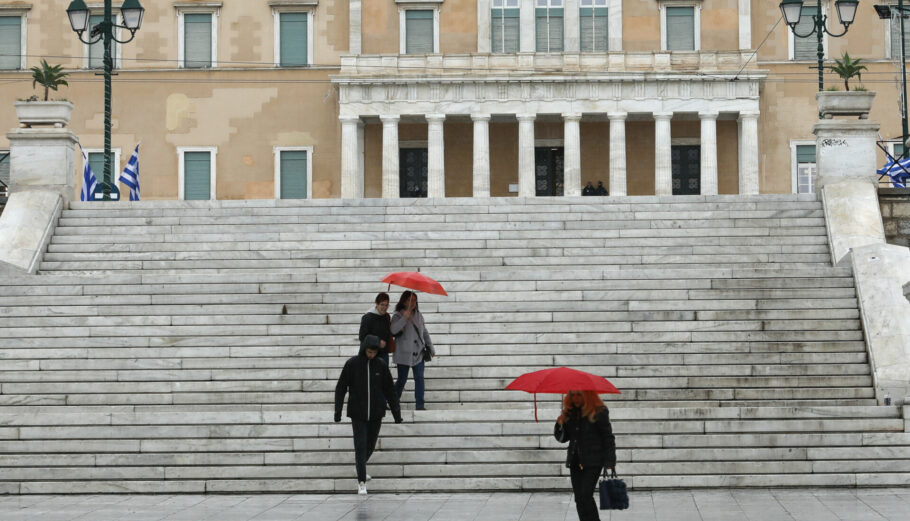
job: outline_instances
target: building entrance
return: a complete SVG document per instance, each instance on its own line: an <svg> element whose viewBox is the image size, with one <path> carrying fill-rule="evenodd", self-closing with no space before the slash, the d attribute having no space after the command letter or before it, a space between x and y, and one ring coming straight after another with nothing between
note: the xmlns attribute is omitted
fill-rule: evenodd
<svg viewBox="0 0 910 521"><path fill-rule="evenodd" d="M535 147L535 184L537 196L562 196L564 193L564 147Z"/></svg>
<svg viewBox="0 0 910 521"><path fill-rule="evenodd" d="M399 182L400 186L399 197L404 198L427 198L428 171L428 152L426 148L401 148L399 160Z"/></svg>
<svg viewBox="0 0 910 521"><path fill-rule="evenodd" d="M672 195L700 195L700 146L696 145L675 145L671 147L672 167Z"/></svg>

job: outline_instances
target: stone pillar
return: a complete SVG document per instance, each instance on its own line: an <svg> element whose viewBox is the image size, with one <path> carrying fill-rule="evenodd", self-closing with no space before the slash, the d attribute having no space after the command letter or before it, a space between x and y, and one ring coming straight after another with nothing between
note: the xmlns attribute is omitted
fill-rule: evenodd
<svg viewBox="0 0 910 521"><path fill-rule="evenodd" d="M699 117L701 121L701 155L700 159L701 177L700 183L701 191L701 195L717 195L718 191L717 135L716 131L718 112L700 112Z"/></svg>
<svg viewBox="0 0 910 521"><path fill-rule="evenodd" d="M359 129L363 127L359 116L343 116L339 118L342 124L341 191L341 198L345 199L362 197L362 193L358 195L358 191L362 185L360 166L358 139Z"/></svg>
<svg viewBox="0 0 910 521"><path fill-rule="evenodd" d="M535 149L534 122L536 118L536 114L518 114L517 118L519 122L518 143L518 161L519 197L532 197L536 195L535 176Z"/></svg>
<svg viewBox="0 0 910 521"><path fill-rule="evenodd" d="M747 50L752 49L751 36L751 0L738 0L739 32L739 50Z"/></svg>
<svg viewBox="0 0 910 521"><path fill-rule="evenodd" d="M582 115L579 113L572 113L568 114L563 114L564 122L564 183L563 196L577 196L581 195L581 165L580 120Z"/></svg>
<svg viewBox="0 0 910 521"><path fill-rule="evenodd" d="M879 130L879 124L869 120L851 119L821 119L812 127L816 138L816 161L818 172L816 191L820 190L829 183L847 180L863 181L877 186L877 176L873 175L877 167L876 142Z"/></svg>
<svg viewBox="0 0 910 521"><path fill-rule="evenodd" d="M398 127L400 116L396 115L385 115L380 117L383 127L382 142L383 146L382 153L382 197L388 199L395 199L400 197L399 162L400 155L399 146Z"/></svg>
<svg viewBox="0 0 910 521"><path fill-rule="evenodd" d="M350 0L349 29L349 49L348 53L352 55L360 55L362 51L362 35L361 31L362 25L362 0Z"/></svg>
<svg viewBox="0 0 910 521"><path fill-rule="evenodd" d="M622 40L623 36L623 30L622 19L623 17L622 0L608 0L608 50L614 52L623 50Z"/></svg>
<svg viewBox="0 0 910 521"><path fill-rule="evenodd" d="M741 135L742 146L741 149L742 153L741 168L739 179L739 193L742 195L755 195L759 194L759 169L758 112L741 112L740 117L742 130Z"/></svg>
<svg viewBox="0 0 910 521"><path fill-rule="evenodd" d="M66 204L76 196L75 190L74 173L76 168L75 157L75 145L79 142L74 133L67 128L18 128L7 134L10 145L10 193L31 190L41 190L54 192L60 195ZM96 173L99 183L101 183L100 173Z"/></svg>
<svg viewBox="0 0 910 521"><path fill-rule="evenodd" d="M579 0L564 0L564 16L563 20L564 24L564 52L571 53L576 53L580 52L580 23Z"/></svg>
<svg viewBox="0 0 910 521"><path fill-rule="evenodd" d="M520 13L519 31L520 29L519 51L523 53L532 53L536 51L535 28L535 0L519 0Z"/></svg>
<svg viewBox="0 0 910 521"><path fill-rule="evenodd" d="M655 195L672 195L671 140L671 124L672 112L658 112L653 114L655 122Z"/></svg>
<svg viewBox="0 0 910 521"><path fill-rule="evenodd" d="M473 197L477 198L482 197L490 197L490 157L489 134L489 122L491 118L491 114L472 114L471 117L474 124L473 135Z"/></svg>
<svg viewBox="0 0 910 521"><path fill-rule="evenodd" d="M625 132L627 113L623 112L614 112L607 114L610 122L609 147L609 195L614 196L623 196L627 195L626 139Z"/></svg>
<svg viewBox="0 0 910 521"><path fill-rule="evenodd" d="M477 0L477 52L483 54L491 52L491 29L491 0Z"/></svg>
<svg viewBox="0 0 910 521"><path fill-rule="evenodd" d="M428 198L445 198L445 164L444 141L444 128L445 114L427 114L425 117L428 123Z"/></svg>

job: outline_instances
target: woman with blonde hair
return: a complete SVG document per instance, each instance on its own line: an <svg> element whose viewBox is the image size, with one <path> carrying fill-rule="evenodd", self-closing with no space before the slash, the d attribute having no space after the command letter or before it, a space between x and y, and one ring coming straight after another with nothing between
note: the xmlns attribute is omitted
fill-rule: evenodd
<svg viewBox="0 0 910 521"><path fill-rule="evenodd" d="M562 412L555 423L554 434L559 443L569 442L567 453L566 465L570 470L571 481L577 510L580 521L599 521L598 509L593 497L598 478L604 467L615 470L616 462L615 441L610 422L608 409L595 391L572 391L564 397Z"/></svg>

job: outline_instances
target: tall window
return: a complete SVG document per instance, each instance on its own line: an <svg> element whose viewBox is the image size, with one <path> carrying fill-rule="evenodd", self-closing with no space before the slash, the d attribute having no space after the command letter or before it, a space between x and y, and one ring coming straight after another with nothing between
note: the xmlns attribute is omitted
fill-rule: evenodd
<svg viewBox="0 0 910 521"><path fill-rule="evenodd" d="M608 15L607 0L580 0L580 48L582 52L595 52L608 50Z"/></svg>
<svg viewBox="0 0 910 521"><path fill-rule="evenodd" d="M537 0L536 17L536 52L562 52L564 48L563 0Z"/></svg>
<svg viewBox="0 0 910 521"><path fill-rule="evenodd" d="M309 39L309 12L283 12L278 14L279 44L279 65L283 67L304 66L308 65Z"/></svg>
<svg viewBox="0 0 910 521"><path fill-rule="evenodd" d="M434 47L434 10L410 9L405 11L405 54L430 54L435 52Z"/></svg>
<svg viewBox="0 0 910 521"><path fill-rule="evenodd" d="M796 174L797 180L797 193L814 193L817 174L816 157L816 145L796 145L796 156L797 170Z"/></svg>
<svg viewBox="0 0 910 521"><path fill-rule="evenodd" d="M666 50L677 51L689 51L696 50L696 33L695 12L696 8L693 6L667 6L665 15L666 39Z"/></svg>
<svg viewBox="0 0 910 521"><path fill-rule="evenodd" d="M179 173L179 197L184 200L211 200L215 199L214 189L216 176L215 171L215 162L216 148L177 148L180 156Z"/></svg>
<svg viewBox="0 0 910 521"><path fill-rule="evenodd" d="M519 0L493 0L491 21L492 53L515 53L519 51L520 31L520 17Z"/></svg>
<svg viewBox="0 0 910 521"><path fill-rule="evenodd" d="M276 196L282 199L305 199L310 197L311 157L312 147L299 147L297 148L276 148Z"/></svg>
<svg viewBox="0 0 910 521"><path fill-rule="evenodd" d="M901 45L900 19L893 17L891 18L890 33L890 41L891 57L894 59L900 59ZM905 60L910 59L910 17L904 19L904 31L905 35L904 42L904 56ZM896 8L892 7L896 11Z"/></svg>
<svg viewBox="0 0 910 521"><path fill-rule="evenodd" d="M215 61L214 56L214 13L185 13L183 17L183 54L182 59L184 68L206 68L213 67Z"/></svg>
<svg viewBox="0 0 910 521"><path fill-rule="evenodd" d="M22 34L23 16L0 16L0 69L9 70L19 69L23 67L22 62L23 49L22 48Z"/></svg>
<svg viewBox="0 0 910 521"><path fill-rule="evenodd" d="M104 48L103 39L95 43L87 46L87 64L88 68L103 68ZM91 15L90 20L89 27L92 28L102 22L105 17L102 15ZM117 41L112 41L111 53L113 57L117 56ZM117 66L116 57L113 61L115 67ZM116 19L115 23L120 23Z"/></svg>
<svg viewBox="0 0 910 521"><path fill-rule="evenodd" d="M800 38L791 32L793 41L793 60L817 60L817 35L813 34L805 38ZM802 7L800 20L796 27L796 33L805 34L812 30L814 24L813 17L817 11L816 5Z"/></svg>

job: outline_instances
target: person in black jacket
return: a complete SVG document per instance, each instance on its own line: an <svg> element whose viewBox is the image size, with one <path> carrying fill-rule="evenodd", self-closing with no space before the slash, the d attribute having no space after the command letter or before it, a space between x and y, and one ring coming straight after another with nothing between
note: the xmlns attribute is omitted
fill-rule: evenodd
<svg viewBox="0 0 910 521"><path fill-rule="evenodd" d="M615 470L616 463L615 442L610 422L608 409L594 391L569 391L563 401L563 410L556 422L554 432L556 439L561 443L569 442L567 453L566 465L570 470L571 481L578 514L580 521L599 521L598 509L593 497L598 478L604 467Z"/></svg>
<svg viewBox="0 0 910 521"><path fill-rule="evenodd" d="M390 297L386 292L380 292L375 299L375 306L362 316L359 333L359 339L362 343L367 335L376 335L380 340L380 348L378 357L383 360L389 366L389 356L394 340L391 333L390 326L390 322L391 318L388 312Z"/></svg>
<svg viewBox="0 0 910 521"><path fill-rule="evenodd" d="M380 338L369 334L362 342L359 354L349 359L344 366L335 389L335 423L340 422L345 394L349 394L347 413L352 423L359 494L367 494L366 482L369 478L366 472L366 464L375 448L385 411L388 403L396 423L403 422L398 398L388 365L376 357L380 348Z"/></svg>

